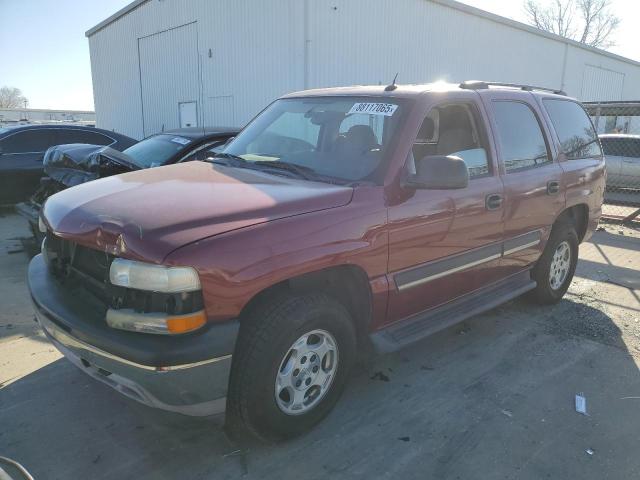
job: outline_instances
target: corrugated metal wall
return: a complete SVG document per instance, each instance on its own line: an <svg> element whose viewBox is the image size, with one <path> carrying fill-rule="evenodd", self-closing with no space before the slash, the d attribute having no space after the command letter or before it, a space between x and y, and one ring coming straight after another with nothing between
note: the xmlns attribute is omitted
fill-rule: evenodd
<svg viewBox="0 0 640 480"><path fill-rule="evenodd" d="M180 126L178 105L183 102L193 102L200 103L201 97L200 61L198 55L198 42L197 21L138 39L143 123L143 129L145 136Z"/></svg>
<svg viewBox="0 0 640 480"><path fill-rule="evenodd" d="M208 125L242 125L271 101L284 93L311 87L388 83L398 71L400 84L441 80L487 79L526 83L565 89L569 94L585 100L640 99L640 66L466 12L429 0L196 0L150 0L89 37L97 124L140 138L163 125L167 128L178 120L178 99L197 88L199 120ZM187 24L192 24L189 40L147 42L141 39ZM142 46L143 57L139 56L138 44Z"/></svg>

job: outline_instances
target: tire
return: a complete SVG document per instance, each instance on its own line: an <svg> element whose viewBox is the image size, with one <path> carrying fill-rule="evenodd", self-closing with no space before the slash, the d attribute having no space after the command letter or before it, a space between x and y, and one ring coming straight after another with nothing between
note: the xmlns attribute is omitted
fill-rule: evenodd
<svg viewBox="0 0 640 480"><path fill-rule="evenodd" d="M356 335L354 325L347 309L341 304L325 294L312 293L296 296L286 296L266 302L254 309L242 320L240 332L233 359L227 399L227 411L232 424L239 425L263 440L274 441L295 437L310 429L327 415L335 405L344 387L356 357ZM312 361L312 353L306 353L308 348L314 348L322 340L325 346L335 345L333 352L329 351L320 359L318 354ZM307 388L304 384L312 381L313 376L313 381L304 393L308 406L302 405L298 411L293 410L296 406L293 395ZM282 380L288 370L290 376L283 389L275 383L277 379ZM300 349L293 349L295 343L306 336L307 340L298 344ZM314 383L324 377L323 387ZM305 382L298 388L294 387L297 382ZM328 375L324 370L333 372ZM306 358L305 365L300 364ZM318 363L325 360L327 364Z"/></svg>
<svg viewBox="0 0 640 480"><path fill-rule="evenodd" d="M535 289L530 292L529 298L536 303L545 305L554 304L560 301L567 291L575 272L578 256L578 238L574 226L566 223L562 223L553 227L551 234L543 253L532 270L532 279L536 281L537 285ZM556 275L555 280L551 277L551 269L553 264L556 268L559 264L554 262L554 254L561 253L558 249L562 246L568 246L568 251L570 256L569 260L564 262L568 267L565 275ZM562 273L564 271L564 267L554 271Z"/></svg>

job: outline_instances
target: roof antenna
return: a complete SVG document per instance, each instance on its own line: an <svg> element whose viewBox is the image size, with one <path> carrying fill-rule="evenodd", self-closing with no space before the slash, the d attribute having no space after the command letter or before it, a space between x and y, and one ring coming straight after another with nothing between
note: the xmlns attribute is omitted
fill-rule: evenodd
<svg viewBox="0 0 640 480"><path fill-rule="evenodd" d="M392 91L396 89L397 87L396 82L397 76L398 78L398 74L397 72L391 84L386 86L384 90L385 91Z"/></svg>

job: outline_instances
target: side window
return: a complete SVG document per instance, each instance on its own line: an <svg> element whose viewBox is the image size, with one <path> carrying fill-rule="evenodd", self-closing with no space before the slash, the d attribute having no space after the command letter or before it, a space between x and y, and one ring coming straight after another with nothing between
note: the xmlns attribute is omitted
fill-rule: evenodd
<svg viewBox="0 0 640 480"><path fill-rule="evenodd" d="M625 145L623 139L613 137L615 138L602 138L601 142L604 153L607 156L625 156Z"/></svg>
<svg viewBox="0 0 640 480"><path fill-rule="evenodd" d="M467 165L471 179L489 174L489 162L484 131L480 127L479 115L474 106L466 104L449 104L436 107L431 110L423 122L413 146L412 153L414 161L430 155L453 155L461 158ZM412 165L408 166L410 173L413 173Z"/></svg>
<svg viewBox="0 0 640 480"><path fill-rule="evenodd" d="M4 153L37 153L46 151L53 143L53 136L50 129L35 129L16 133L7 137L0 142Z"/></svg>
<svg viewBox="0 0 640 480"><path fill-rule="evenodd" d="M541 166L551 161L542 131L534 113L530 107L523 103L511 101L493 101L493 107L497 128L497 134L501 149L502 157L506 171L511 172L526 168Z"/></svg>
<svg viewBox="0 0 640 480"><path fill-rule="evenodd" d="M561 148L563 152L569 160L585 158L599 157L601 154L598 138L589 118L583 108L575 102L565 100L545 99L543 103L550 117L561 144Z"/></svg>
<svg viewBox="0 0 640 480"><path fill-rule="evenodd" d="M637 139L628 138L627 141L627 146L624 156L632 158L640 158L640 141Z"/></svg>
<svg viewBox="0 0 640 480"><path fill-rule="evenodd" d="M98 145L110 145L115 141L111 138L97 132L71 129L56 129L54 134L55 140L54 144L58 145L76 143L82 143Z"/></svg>

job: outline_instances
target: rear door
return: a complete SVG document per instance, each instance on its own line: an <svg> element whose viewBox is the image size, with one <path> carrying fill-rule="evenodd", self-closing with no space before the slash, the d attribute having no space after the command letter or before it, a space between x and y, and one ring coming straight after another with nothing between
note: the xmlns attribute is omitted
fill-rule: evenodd
<svg viewBox="0 0 640 480"><path fill-rule="evenodd" d="M505 274L515 273L527 267L539 257L542 251L543 242L549 235L551 226L565 205L562 182L563 172L557 161L556 153L549 139L549 131L535 102L532 95L495 90L485 90L480 93L484 103L490 114L504 186L504 255L502 262Z"/></svg>
<svg viewBox="0 0 640 480"><path fill-rule="evenodd" d="M616 137L602 137L601 142L605 159L607 175L606 187L619 187L623 186L622 171L623 155L625 148L624 139Z"/></svg>
<svg viewBox="0 0 640 480"><path fill-rule="evenodd" d="M621 186L630 189L640 190L640 138L626 138L624 141L625 146L622 159L621 170Z"/></svg>
<svg viewBox="0 0 640 480"><path fill-rule="evenodd" d="M27 199L37 188L43 169L42 160L44 152L52 145L53 141L52 129L28 129L11 134L0 140L0 203L11 203Z"/></svg>
<svg viewBox="0 0 640 480"><path fill-rule="evenodd" d="M389 269L396 287L389 300L389 318L399 320L442 304L494 282L500 278L499 259L501 252L503 211L501 203L494 208L487 208L487 198L493 195L499 197L503 195L502 183L496 170L494 150L486 134L486 117L475 101L466 96L461 99L453 97L428 109L405 166L406 173L415 173L414 159L430 155L455 155L463 159L469 168L470 180L467 188L456 190L429 190L425 189L407 190L408 197L389 207Z"/></svg>

